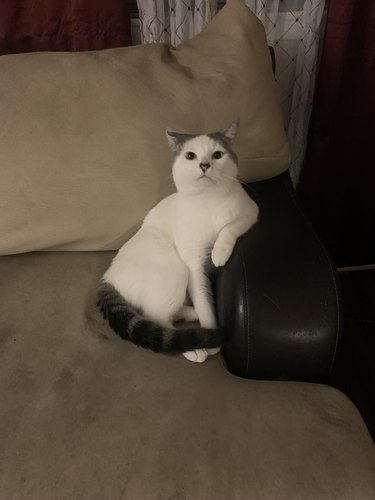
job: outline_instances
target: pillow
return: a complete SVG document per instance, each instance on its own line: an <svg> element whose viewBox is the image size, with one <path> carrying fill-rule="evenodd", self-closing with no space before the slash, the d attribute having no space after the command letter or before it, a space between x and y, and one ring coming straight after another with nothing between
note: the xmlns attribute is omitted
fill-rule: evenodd
<svg viewBox="0 0 375 500"><path fill-rule="evenodd" d="M239 116L241 121L238 139L235 146L240 162L240 178L246 182L276 176L289 166L289 151L283 127L264 29L257 17L239 0L230 0L202 33L175 49L165 44L156 44L82 53L28 53L0 57L0 158L1 171L0 194L0 253L5 254L39 250L116 250L136 231L148 210L174 189L171 174L171 154L165 138L165 128L188 133L211 132L223 128Z"/></svg>

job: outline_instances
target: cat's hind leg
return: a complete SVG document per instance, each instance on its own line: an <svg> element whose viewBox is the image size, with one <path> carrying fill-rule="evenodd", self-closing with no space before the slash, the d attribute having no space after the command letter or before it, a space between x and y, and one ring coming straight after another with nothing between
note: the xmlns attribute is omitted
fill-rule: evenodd
<svg viewBox="0 0 375 500"><path fill-rule="evenodd" d="M214 355L218 353L219 351L220 353L221 347L216 347L218 348L207 348L205 349L208 355Z"/></svg>
<svg viewBox="0 0 375 500"><path fill-rule="evenodd" d="M194 310L196 313L202 327L205 328L217 328L217 324L211 297L210 285L208 279L202 269L192 268L194 269L190 269L188 287L188 291L194 306ZM207 349L205 348L183 353L185 358L193 362L203 362L207 359L208 355L219 353L220 348Z"/></svg>
<svg viewBox="0 0 375 500"><path fill-rule="evenodd" d="M195 362L204 362L207 358L210 355L214 355L221 351L221 347L217 347L219 348L209 348L199 349L192 351L188 351L184 353L183 354L184 357L190 361Z"/></svg>
<svg viewBox="0 0 375 500"><path fill-rule="evenodd" d="M194 308L197 313L200 323L203 328L217 328L217 324L212 301L210 285L209 281L202 269L195 269L191 269L189 274L188 289L189 295L192 301Z"/></svg>
<svg viewBox="0 0 375 500"><path fill-rule="evenodd" d="M181 308L174 317L174 321L178 321L193 322L198 321L198 316L193 306L184 305Z"/></svg>

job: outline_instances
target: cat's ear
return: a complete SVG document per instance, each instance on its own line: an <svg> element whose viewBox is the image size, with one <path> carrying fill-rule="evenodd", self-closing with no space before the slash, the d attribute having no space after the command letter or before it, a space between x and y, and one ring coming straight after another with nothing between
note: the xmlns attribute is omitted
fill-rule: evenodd
<svg viewBox="0 0 375 500"><path fill-rule="evenodd" d="M239 117L237 120L232 123L226 128L221 132L232 145L236 137L240 121Z"/></svg>
<svg viewBox="0 0 375 500"><path fill-rule="evenodd" d="M166 129L166 137L169 145L173 152L175 152L176 151L178 142L179 142L177 136L178 134L168 129Z"/></svg>
<svg viewBox="0 0 375 500"><path fill-rule="evenodd" d="M194 136L186 134L175 132L169 129L166 130L166 135L168 143L171 149L174 153L178 153L181 149L183 143L190 139L194 137Z"/></svg>

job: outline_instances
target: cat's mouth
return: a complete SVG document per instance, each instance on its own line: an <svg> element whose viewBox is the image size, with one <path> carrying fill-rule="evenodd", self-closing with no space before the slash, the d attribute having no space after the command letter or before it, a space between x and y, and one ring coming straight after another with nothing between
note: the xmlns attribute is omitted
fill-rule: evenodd
<svg viewBox="0 0 375 500"><path fill-rule="evenodd" d="M199 176L197 180L206 179L210 181L213 181L213 179L205 174L204 173L200 176Z"/></svg>

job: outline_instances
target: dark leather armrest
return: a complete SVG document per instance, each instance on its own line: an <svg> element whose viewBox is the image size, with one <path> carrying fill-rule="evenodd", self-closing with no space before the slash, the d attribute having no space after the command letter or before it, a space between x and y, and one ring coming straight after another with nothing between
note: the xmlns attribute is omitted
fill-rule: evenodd
<svg viewBox="0 0 375 500"><path fill-rule="evenodd" d="M298 205L288 172L268 180L252 183L244 187L260 208L260 215L257 224L237 241L234 251L226 266L217 270L214 277L214 291L219 323L227 331L227 338L222 350L229 371L237 375L250 378L324 381L331 372L338 346L340 325L340 294L336 271L324 247Z"/></svg>

